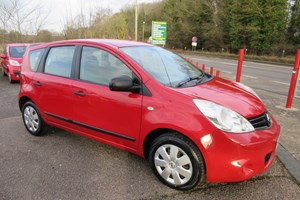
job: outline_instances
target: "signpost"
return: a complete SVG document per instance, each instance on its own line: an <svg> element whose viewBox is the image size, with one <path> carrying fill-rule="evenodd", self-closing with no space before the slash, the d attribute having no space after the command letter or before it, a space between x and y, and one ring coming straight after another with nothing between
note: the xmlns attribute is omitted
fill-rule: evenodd
<svg viewBox="0 0 300 200"><path fill-rule="evenodd" d="M166 44L167 28L167 22L152 21L152 44L161 45L165 46L164 45Z"/></svg>
<svg viewBox="0 0 300 200"><path fill-rule="evenodd" d="M193 36L192 39L192 51L196 51L197 43L198 38L195 36Z"/></svg>

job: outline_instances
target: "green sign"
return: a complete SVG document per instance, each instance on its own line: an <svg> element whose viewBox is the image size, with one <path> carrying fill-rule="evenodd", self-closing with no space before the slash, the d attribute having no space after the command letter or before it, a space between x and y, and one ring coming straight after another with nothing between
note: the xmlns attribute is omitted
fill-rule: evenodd
<svg viewBox="0 0 300 200"><path fill-rule="evenodd" d="M163 45L167 44L166 43L167 27L167 22L164 22L152 21L152 44Z"/></svg>

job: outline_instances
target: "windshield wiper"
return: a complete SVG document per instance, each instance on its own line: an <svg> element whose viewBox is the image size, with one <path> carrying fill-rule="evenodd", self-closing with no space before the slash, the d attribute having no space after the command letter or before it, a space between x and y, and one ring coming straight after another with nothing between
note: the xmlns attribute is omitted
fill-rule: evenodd
<svg viewBox="0 0 300 200"><path fill-rule="evenodd" d="M201 81L204 76L204 72L201 76L189 77L189 79L183 81L177 84L176 87L178 88L192 81L197 80L198 80L197 83Z"/></svg>

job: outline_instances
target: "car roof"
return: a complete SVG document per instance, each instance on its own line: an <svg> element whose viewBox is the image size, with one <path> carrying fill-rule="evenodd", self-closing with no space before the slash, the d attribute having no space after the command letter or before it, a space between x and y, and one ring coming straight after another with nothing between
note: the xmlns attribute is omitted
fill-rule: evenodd
<svg viewBox="0 0 300 200"><path fill-rule="evenodd" d="M66 40L51 42L47 43L43 43L39 45L38 44L39 48L44 47L59 45L65 45L77 43L87 44L100 44L108 46L115 48L127 47L132 46L153 46L151 45L146 43L133 41L124 40L106 39L75 39L73 40Z"/></svg>
<svg viewBox="0 0 300 200"><path fill-rule="evenodd" d="M117 47L120 48L120 47L137 46L152 46L146 43L134 41L122 40L105 39L96 39L94 40L90 40L93 41L104 44Z"/></svg>

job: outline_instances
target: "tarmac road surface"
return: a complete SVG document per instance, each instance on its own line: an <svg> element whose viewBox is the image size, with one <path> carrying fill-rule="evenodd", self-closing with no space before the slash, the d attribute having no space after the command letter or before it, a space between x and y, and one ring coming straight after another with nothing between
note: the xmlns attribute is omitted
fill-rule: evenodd
<svg viewBox="0 0 300 200"><path fill-rule="evenodd" d="M121 199L238 199L248 200L259 199L300 199L300 186L290 175L278 158L268 171L247 181L239 183L209 183L198 187L190 191L178 191L167 187L160 183L151 170L147 161L137 156L110 146L58 129L52 127L45 136L39 137L31 136L24 127L17 102L17 96L20 84L9 84L6 77L0 77L0 193L0 200L12 200L23 199L27 200L42 199L48 200L59 199Z"/></svg>

